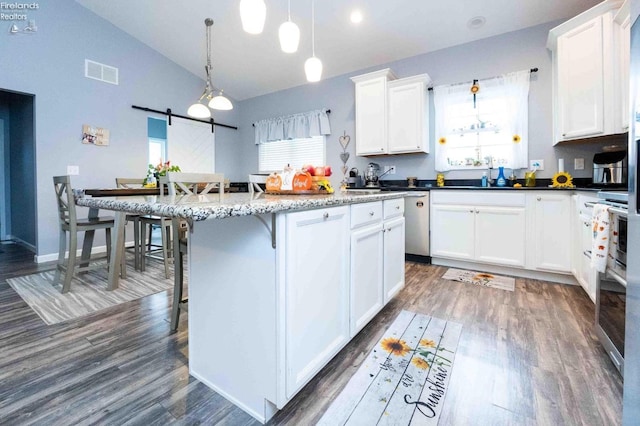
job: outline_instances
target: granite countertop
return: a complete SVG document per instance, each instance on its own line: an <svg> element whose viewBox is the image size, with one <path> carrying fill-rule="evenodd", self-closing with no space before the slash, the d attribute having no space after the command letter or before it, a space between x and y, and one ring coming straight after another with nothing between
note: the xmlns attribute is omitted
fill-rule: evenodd
<svg viewBox="0 0 640 426"><path fill-rule="evenodd" d="M75 203L79 206L118 211L137 214L151 214L169 217L175 217L197 221L209 219L220 219L229 217L253 215L293 210L303 210L321 207L344 205L405 197L405 193L401 191L388 192L356 193L336 191L333 195L273 195L262 193L234 193L198 195L102 197L94 198L86 196L77 198Z"/></svg>
<svg viewBox="0 0 640 426"><path fill-rule="evenodd" d="M434 191L445 190L480 190L484 191L488 190L503 191L514 191L524 190L528 191L537 190L548 191L546 190L561 191L588 191L597 192L603 189L599 188L582 188L578 187L566 188L558 188L546 186L527 187L523 186L519 188L507 187L500 187L494 186L490 187L470 186L461 185L459 186L456 185L446 186L440 187L436 186L426 187L417 187L413 188L392 186L386 187L381 187L381 190L385 192L402 191L429 191L436 190Z"/></svg>

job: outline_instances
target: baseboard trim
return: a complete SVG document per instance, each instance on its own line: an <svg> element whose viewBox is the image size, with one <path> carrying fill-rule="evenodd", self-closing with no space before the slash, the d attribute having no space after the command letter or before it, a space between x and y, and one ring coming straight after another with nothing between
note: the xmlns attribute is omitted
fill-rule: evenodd
<svg viewBox="0 0 640 426"><path fill-rule="evenodd" d="M566 274L541 271L536 271L488 264L462 261L458 260L432 257L431 264L435 265L488 272L525 278L535 279L564 284L575 285L579 285L576 279L568 273Z"/></svg>
<svg viewBox="0 0 640 426"><path fill-rule="evenodd" d="M36 246L23 240L22 239L12 235L9 235L7 239L11 240L16 243L21 245L26 248L35 253L36 251Z"/></svg>

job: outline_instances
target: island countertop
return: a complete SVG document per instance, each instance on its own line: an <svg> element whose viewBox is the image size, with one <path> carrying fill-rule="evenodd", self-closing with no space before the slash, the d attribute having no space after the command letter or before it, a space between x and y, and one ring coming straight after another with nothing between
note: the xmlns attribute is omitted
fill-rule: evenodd
<svg viewBox="0 0 640 426"><path fill-rule="evenodd" d="M98 197L79 196L76 200L76 204L80 206L139 214L152 214L161 216L188 219L195 221L262 214L293 210L300 210L368 202L405 197L406 192L390 192L356 193L335 191L336 193L328 195L274 195L262 193L225 193L221 196L217 193L211 193L204 195L148 196Z"/></svg>

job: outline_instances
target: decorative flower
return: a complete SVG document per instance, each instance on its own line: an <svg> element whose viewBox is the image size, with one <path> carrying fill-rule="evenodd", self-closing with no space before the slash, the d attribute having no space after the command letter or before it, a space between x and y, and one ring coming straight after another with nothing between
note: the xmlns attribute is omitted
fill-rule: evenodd
<svg viewBox="0 0 640 426"><path fill-rule="evenodd" d="M160 162L155 167L153 164L149 164L148 167L147 174L143 183L146 184L150 177L155 176L156 178L160 176L166 176L166 172L181 172L180 166L175 165L171 165L170 161L163 162L165 163Z"/></svg>
<svg viewBox="0 0 640 426"><path fill-rule="evenodd" d="M439 144L443 145L446 144L446 138L444 137L442 137L438 140Z"/></svg>
<svg viewBox="0 0 640 426"><path fill-rule="evenodd" d="M392 354L399 356L405 356L408 352L412 350L406 343L404 340L397 339L392 337L381 340L381 347L386 351Z"/></svg>
<svg viewBox="0 0 640 426"><path fill-rule="evenodd" d="M435 348L437 345L435 341L428 339L423 339L421 340L420 341L420 346L424 347L428 347Z"/></svg>
<svg viewBox="0 0 640 426"><path fill-rule="evenodd" d="M515 143L519 143L521 141L521 137L517 134L515 134L514 136L513 134L512 141Z"/></svg>
<svg viewBox="0 0 640 426"><path fill-rule="evenodd" d="M478 93L480 89L479 85L476 83L472 85L470 89L471 93L474 94Z"/></svg>
<svg viewBox="0 0 640 426"><path fill-rule="evenodd" d="M423 370L427 370L430 366L428 362L424 359L420 357L416 356L412 358L411 362L418 368Z"/></svg>

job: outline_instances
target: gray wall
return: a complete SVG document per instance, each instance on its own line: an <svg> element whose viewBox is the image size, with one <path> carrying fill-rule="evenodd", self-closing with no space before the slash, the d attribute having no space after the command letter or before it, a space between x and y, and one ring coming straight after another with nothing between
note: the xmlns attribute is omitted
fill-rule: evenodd
<svg viewBox="0 0 640 426"><path fill-rule="evenodd" d="M351 156L348 165L363 170L368 162L374 161L382 165L396 165L397 175L389 175L389 179L403 179L409 176L416 176L421 179L434 179L433 99L431 99L430 140L430 154L417 154L355 158L354 87L349 77L388 67L392 69L399 78L425 73L430 74L434 85L463 82L491 77L509 72L536 67L540 70L531 77L529 101L529 158L545 160L545 170L538 172L536 176L550 178L557 170L557 158L565 158L565 169L575 177L591 177L590 165L594 153L599 150L603 143L591 143L558 148L552 147L552 131L551 54L545 47L548 31L561 22L554 22L434 52L324 80L316 84L310 84L266 95L241 102L241 141L245 163L244 174L257 172L257 148L253 143L253 130L251 123L261 119L300 112L323 107L330 108L332 132L327 144L327 162L335 170L340 170L341 162L338 154L342 151L337 139L345 132L353 138L349 149ZM446 178L481 178L480 170L469 171L451 171L446 174ZM577 157L584 157L586 166L584 171L573 171L573 159ZM333 176L332 183L337 186L342 176ZM523 177L524 171L518 171L518 176Z"/></svg>
<svg viewBox="0 0 640 426"><path fill-rule="evenodd" d="M52 176L66 174L66 165L80 165L80 175L71 177L75 188L114 187L116 176L127 177L144 176L147 168L147 113L132 109L131 104L162 110L170 107L177 114L185 114L188 107L202 92L204 83L201 76L195 76L71 0L46 0L38 2L40 9L30 13L30 18L37 19L38 33L11 35L6 31L0 32L0 57L4 58L0 76L0 89L7 89L36 95L36 130L38 255L57 253L58 232ZM236 148L239 135L235 130L218 128L216 136L216 169L223 171L233 180L240 176L240 157ZM116 86L84 78L84 58L119 67L120 84ZM110 147L85 146L79 141L83 123L110 129ZM239 119L238 109L215 114L215 120L236 126Z"/></svg>
<svg viewBox="0 0 640 426"><path fill-rule="evenodd" d="M10 117L8 105L0 101L0 118L3 124L2 135L0 135L1 142L0 145L0 166L4 170L8 170L10 166L10 161L8 156L4 154L9 152L10 128ZM10 220L7 215L6 207L8 204L10 195L10 189L9 180L5 178L5 173L0 173L0 239L5 239L7 236L8 230L10 226Z"/></svg>

